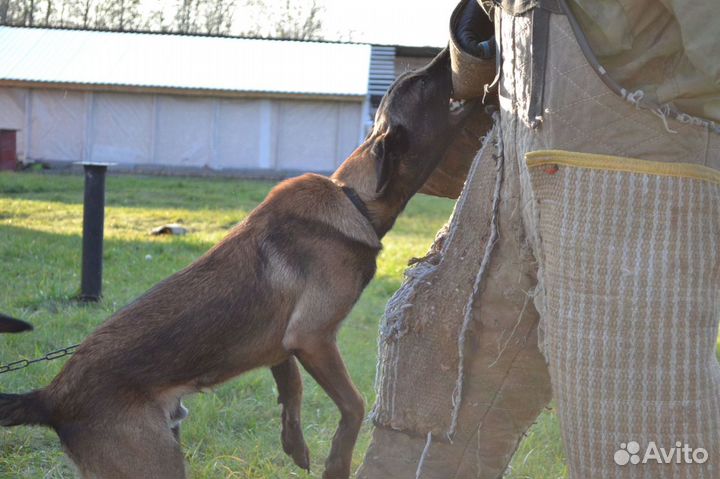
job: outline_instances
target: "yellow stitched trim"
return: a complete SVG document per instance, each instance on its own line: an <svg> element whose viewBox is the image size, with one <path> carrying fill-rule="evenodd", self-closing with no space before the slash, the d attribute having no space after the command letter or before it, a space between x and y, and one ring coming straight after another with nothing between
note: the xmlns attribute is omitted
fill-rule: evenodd
<svg viewBox="0 0 720 479"><path fill-rule="evenodd" d="M527 153L525 157L528 167L532 168L545 165L559 165L590 169L605 170L693 179L707 181L720 184L720 171L705 166L688 163L682 163L660 162L621 157L556 150L541 150Z"/></svg>

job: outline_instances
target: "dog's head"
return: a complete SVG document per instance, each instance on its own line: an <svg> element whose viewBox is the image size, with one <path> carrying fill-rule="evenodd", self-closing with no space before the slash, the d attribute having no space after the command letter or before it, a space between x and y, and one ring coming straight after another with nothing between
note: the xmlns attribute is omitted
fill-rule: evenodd
<svg viewBox="0 0 720 479"><path fill-rule="evenodd" d="M424 68L401 75L393 84L383 98L376 113L374 126L365 143L370 145L369 154L375 165L376 177L375 193L379 196L400 190L405 194L412 195L419 189L440 161L450 139L451 119L449 107L452 87L449 51L445 49Z"/></svg>
<svg viewBox="0 0 720 479"><path fill-rule="evenodd" d="M23 321L15 319L0 313L0 333L14 333L26 331L33 329L31 325Z"/></svg>
<svg viewBox="0 0 720 479"><path fill-rule="evenodd" d="M451 118L450 103L452 84L449 52L446 48L424 68L401 75L393 84L383 98L376 113L374 127L365 140L335 173L332 177L354 188L368 205L373 214L376 231L382 236L392 225L396 216L401 212L407 202L420 188L439 163L452 137L453 122Z"/></svg>

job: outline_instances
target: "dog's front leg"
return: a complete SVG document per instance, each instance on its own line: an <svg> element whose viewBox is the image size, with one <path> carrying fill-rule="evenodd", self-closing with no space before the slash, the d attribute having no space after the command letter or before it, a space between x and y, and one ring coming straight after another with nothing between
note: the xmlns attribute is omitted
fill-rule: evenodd
<svg viewBox="0 0 720 479"><path fill-rule="evenodd" d="M353 450L364 416L364 400L352 382L336 345L332 339L315 336L311 339L306 336L307 341L301 341L295 353L303 366L313 377L335 403L341 412L341 421L333 439L331 451L325 463L326 468L323 475L323 479L335 479L348 478L350 474L352 455Z"/></svg>
<svg viewBox="0 0 720 479"><path fill-rule="evenodd" d="M282 444L284 452L292 458L296 465L309 471L309 452L304 439L300 420L303 386L299 368L294 357L290 356L287 360L271 368L278 390L278 401L282 406Z"/></svg>

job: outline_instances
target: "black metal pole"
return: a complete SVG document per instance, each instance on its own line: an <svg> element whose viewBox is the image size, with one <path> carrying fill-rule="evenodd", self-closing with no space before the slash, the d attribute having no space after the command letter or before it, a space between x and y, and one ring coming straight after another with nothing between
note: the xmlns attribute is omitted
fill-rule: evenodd
<svg viewBox="0 0 720 479"><path fill-rule="evenodd" d="M83 230L82 265L81 288L80 300L91 302L99 301L102 293L102 269L105 191L105 180L107 165L97 164L83 164L85 175Z"/></svg>

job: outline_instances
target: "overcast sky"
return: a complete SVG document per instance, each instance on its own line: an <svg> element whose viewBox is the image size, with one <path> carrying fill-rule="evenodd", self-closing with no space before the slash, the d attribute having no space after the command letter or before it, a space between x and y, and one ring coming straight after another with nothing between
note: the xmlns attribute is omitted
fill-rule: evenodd
<svg viewBox="0 0 720 479"><path fill-rule="evenodd" d="M339 32L346 41L350 32L352 41L375 43L423 46L445 46L448 38L447 34L449 17L458 0L317 0L324 8L323 20L325 37L329 39L336 39ZM236 12L235 19L242 30L242 12ZM284 4L284 0L265 0L269 3L277 1Z"/></svg>
<svg viewBox="0 0 720 479"><path fill-rule="evenodd" d="M457 1L453 0L323 0L326 10L326 22L329 30L334 29L341 31L354 30L353 40L377 43L442 46L446 44L448 39L448 24L450 15Z"/></svg>

